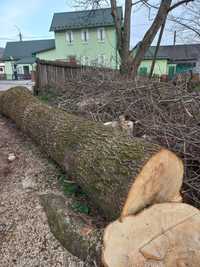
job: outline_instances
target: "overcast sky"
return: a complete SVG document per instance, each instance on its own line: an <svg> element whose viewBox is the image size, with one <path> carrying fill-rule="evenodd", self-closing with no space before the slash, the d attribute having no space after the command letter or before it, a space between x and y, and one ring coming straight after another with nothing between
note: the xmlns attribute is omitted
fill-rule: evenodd
<svg viewBox="0 0 200 267"><path fill-rule="evenodd" d="M53 38L53 33L49 33L49 28L51 23L52 17L54 12L62 12L74 10L72 3L74 1L66 0L1 0L0 1L0 47L5 47L6 41L15 41L19 40L18 33L18 28L21 30L24 40L36 39ZM132 29L132 45L133 45L140 41L143 36L145 31L148 27L152 21L153 13L149 14L148 9L141 9L136 11L133 16ZM167 29L164 36L163 40L163 44L173 44L173 33Z"/></svg>

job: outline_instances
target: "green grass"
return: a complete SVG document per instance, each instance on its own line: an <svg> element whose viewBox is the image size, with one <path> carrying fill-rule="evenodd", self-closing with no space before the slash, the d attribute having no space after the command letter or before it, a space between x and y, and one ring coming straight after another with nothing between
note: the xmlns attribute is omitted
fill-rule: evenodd
<svg viewBox="0 0 200 267"><path fill-rule="evenodd" d="M48 103L54 100L58 95L55 91L56 90L50 89L44 89L38 96L37 95L38 99L45 103Z"/></svg>
<svg viewBox="0 0 200 267"><path fill-rule="evenodd" d="M65 173L61 173L58 178L59 181L61 185L63 191L66 196L74 198L73 203L71 206L72 210L73 210L76 212L85 213L83 214L88 214L90 213L90 209L87 203L86 199L86 195L76 183L70 180L69 179Z"/></svg>

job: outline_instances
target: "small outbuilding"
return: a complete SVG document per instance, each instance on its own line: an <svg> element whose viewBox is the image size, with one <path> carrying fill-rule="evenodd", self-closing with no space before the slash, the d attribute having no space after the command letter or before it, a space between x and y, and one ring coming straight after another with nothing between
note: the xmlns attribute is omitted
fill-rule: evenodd
<svg viewBox="0 0 200 267"><path fill-rule="evenodd" d="M157 56L154 71L154 75L161 76L167 76L171 79L178 74L187 73L187 72L200 73L200 44L186 44L182 45L176 45L160 46ZM155 46L151 46L146 54L144 59L141 64L139 70L139 74L144 76L149 74L156 47Z"/></svg>
<svg viewBox="0 0 200 267"><path fill-rule="evenodd" d="M2 59L5 65L5 69L6 79L10 80L15 79L30 79L31 77L31 73L34 69L35 68L36 60L35 53L39 52L40 51L47 51L47 50L55 48L55 40L53 39L49 39L45 40L38 40L24 41L12 42L8 42L4 51Z"/></svg>

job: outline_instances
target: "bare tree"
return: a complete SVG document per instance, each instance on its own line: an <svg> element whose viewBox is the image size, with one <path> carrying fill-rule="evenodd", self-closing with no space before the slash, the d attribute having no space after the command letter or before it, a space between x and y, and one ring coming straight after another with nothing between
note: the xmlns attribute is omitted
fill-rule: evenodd
<svg viewBox="0 0 200 267"><path fill-rule="evenodd" d="M124 21L122 25L120 15L117 11L117 0L108 0L110 1L102 0L75 0L82 4L94 7L99 7L103 3L109 2L112 11L112 15L114 20L117 38L117 47L120 58L121 65L120 66L121 73L132 77L133 79L137 74L138 68L146 53L148 49L162 25L164 24L170 11L171 11L180 6L194 1L195 0L181 0L177 1L169 0L162 0L155 4L148 0L125 0L124 7L125 5L124 17ZM155 9L156 13L155 17L151 25L145 34L142 40L137 47L137 48L134 54L132 50L134 49L130 50L130 44L131 22L131 16L134 6L141 4Z"/></svg>
<svg viewBox="0 0 200 267"><path fill-rule="evenodd" d="M200 0L195 0L195 2L191 4L186 5L182 10L183 11L179 14L171 15L170 13L169 20L173 22L173 32L175 29L178 33L179 40L180 39L186 41L192 42L193 41L200 41Z"/></svg>

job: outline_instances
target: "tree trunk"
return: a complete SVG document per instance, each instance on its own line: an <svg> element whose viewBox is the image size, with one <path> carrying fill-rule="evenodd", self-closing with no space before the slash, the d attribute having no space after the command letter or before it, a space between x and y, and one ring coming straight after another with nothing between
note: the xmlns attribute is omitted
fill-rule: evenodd
<svg viewBox="0 0 200 267"><path fill-rule="evenodd" d="M40 195L40 201L46 213L48 221L51 231L54 235L65 248L71 253L75 256L82 260L87 262L87 266L100 266L101 259L101 255L102 235L103 230L97 229L92 225L85 221L79 215L74 213L70 208L64 197L50 193L51 194L44 194Z"/></svg>
<svg viewBox="0 0 200 267"><path fill-rule="evenodd" d="M19 128L26 133L55 161L78 183L93 202L102 212L107 218L111 219L119 217L126 201L125 211L123 209L123 215L138 212L147 205L157 202L161 202L170 201L177 197L182 183L183 167L179 159L172 153L166 150L162 150L158 145L148 143L142 139L135 138L131 139L127 137L125 133L115 132L111 128L92 121L88 121L83 118L75 116L49 106L42 103L29 92L27 88L17 87L11 89L0 95L0 112L14 120ZM138 181L135 186L133 186L136 176ZM144 193L147 196L144 202Z"/></svg>
<svg viewBox="0 0 200 267"><path fill-rule="evenodd" d="M123 75L131 78L132 64L132 57L129 56L129 54L122 54L120 58L121 58L120 71L121 74ZM131 58L131 62L130 60Z"/></svg>
<svg viewBox="0 0 200 267"><path fill-rule="evenodd" d="M150 46L156 35L161 26L166 19L171 6L172 0L162 0L158 11L156 16L151 26L147 32L146 33L142 41L141 42L134 58L132 71L132 75L133 79L136 77L138 68L145 55L145 54Z"/></svg>

